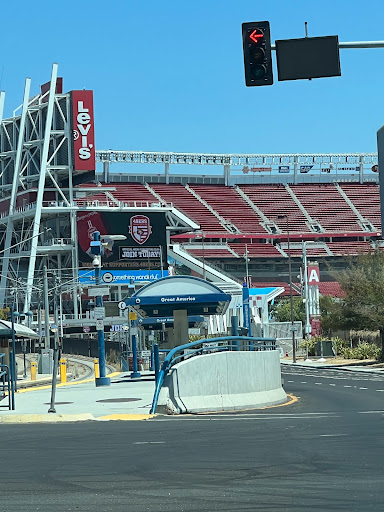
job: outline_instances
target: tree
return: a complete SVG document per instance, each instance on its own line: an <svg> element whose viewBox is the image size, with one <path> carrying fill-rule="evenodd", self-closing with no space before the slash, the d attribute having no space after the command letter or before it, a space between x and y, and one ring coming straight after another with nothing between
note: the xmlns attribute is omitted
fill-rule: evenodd
<svg viewBox="0 0 384 512"><path fill-rule="evenodd" d="M361 255L354 259L349 260L347 266L344 270L332 273L340 284L346 295L341 300L342 307L340 320L342 324L340 327L346 327L358 329L368 329L380 331L382 349L382 354L384 354L384 252L377 250L372 253Z"/></svg>
<svg viewBox="0 0 384 512"><path fill-rule="evenodd" d="M277 321L282 322L291 322L291 317L290 298L284 298L277 301L271 308L271 312L273 316ZM305 324L305 307L303 301L301 297L293 297L293 305L294 321L300 321Z"/></svg>

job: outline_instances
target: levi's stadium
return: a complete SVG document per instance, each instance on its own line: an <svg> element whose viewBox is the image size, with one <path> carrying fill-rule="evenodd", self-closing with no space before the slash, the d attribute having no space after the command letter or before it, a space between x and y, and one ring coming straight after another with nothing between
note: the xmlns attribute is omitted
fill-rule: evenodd
<svg viewBox="0 0 384 512"><path fill-rule="evenodd" d="M280 295L289 294L288 259L292 260L293 292L300 295L300 275L304 242L309 262L317 262L320 270L319 293L338 297L341 289L328 273L327 261L337 268L345 264L345 257L366 253L382 246L378 164L377 154L198 154L129 150L105 150L94 147L94 124L92 91L64 91L54 64L51 79L36 96L30 96L30 79L26 81L24 99L12 118L3 119L5 94L0 92L0 161L1 179L0 194L1 266L0 307L12 306L19 312L34 312L34 322L44 305L44 279L48 285L48 310L53 316L53 302L57 302L60 314L59 322L65 334L94 331L92 312L93 298L87 293L95 278L90 247L95 230L105 235L107 241L102 259L102 276L109 289L104 299L107 326L123 322L116 304L138 287L171 274L184 274L203 277L240 300L242 285L247 275L252 287L278 289ZM210 323L210 330L215 332L227 329L229 316L240 309L235 300L224 322ZM125 241L108 241L108 234L126 235Z"/></svg>

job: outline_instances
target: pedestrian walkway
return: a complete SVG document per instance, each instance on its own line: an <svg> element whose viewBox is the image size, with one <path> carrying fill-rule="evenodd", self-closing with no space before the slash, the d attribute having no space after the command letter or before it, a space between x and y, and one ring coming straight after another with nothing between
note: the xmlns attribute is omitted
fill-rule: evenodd
<svg viewBox="0 0 384 512"><path fill-rule="evenodd" d="M282 365L290 365L309 368L315 368L319 369L330 368L342 370L347 371L362 372L367 373L380 373L384 375L384 367L379 367L382 366L378 363L370 362L365 362L363 359L360 364L349 363L348 360L341 363L339 362L333 362L331 358L322 362L315 359L310 361L300 360L295 363L289 359L280 360Z"/></svg>
<svg viewBox="0 0 384 512"><path fill-rule="evenodd" d="M148 419L152 417L149 413L151 407L155 386L154 376L153 372L143 371L140 379L130 379L130 373L122 373L118 372L110 374L111 382L110 386L96 387L93 378L80 381L74 381L57 385L55 404L56 413L48 413L51 401L51 383L26 389L20 389L15 395L15 411L4 410L0 411L0 422L15 422L19 423L94 420L131 420Z"/></svg>

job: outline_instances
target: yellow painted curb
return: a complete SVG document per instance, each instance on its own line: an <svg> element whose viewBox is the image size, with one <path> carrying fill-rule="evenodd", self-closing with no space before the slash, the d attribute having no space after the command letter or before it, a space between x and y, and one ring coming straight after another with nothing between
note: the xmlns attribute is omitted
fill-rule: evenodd
<svg viewBox="0 0 384 512"><path fill-rule="evenodd" d="M110 414L112 415L107 415L95 418L98 420L110 420L115 421L113 420L132 421L145 420L150 419L156 416L155 414Z"/></svg>
<svg viewBox="0 0 384 512"><path fill-rule="evenodd" d="M290 400L284 403L275 405L268 406L261 408L264 409L273 408L286 406L291 405L299 400L300 397L298 397L292 394L288 394L287 392L287 397L291 398L290 399Z"/></svg>
<svg viewBox="0 0 384 512"><path fill-rule="evenodd" d="M20 414L8 415L0 416L0 423L50 423L69 422L82 421L95 420L94 416L90 413L74 414L67 414L63 415L54 413L48 413L46 414Z"/></svg>

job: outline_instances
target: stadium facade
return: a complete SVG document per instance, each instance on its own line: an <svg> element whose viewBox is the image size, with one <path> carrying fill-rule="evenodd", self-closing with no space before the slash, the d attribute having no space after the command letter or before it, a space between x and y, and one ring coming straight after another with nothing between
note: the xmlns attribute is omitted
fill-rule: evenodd
<svg viewBox="0 0 384 512"><path fill-rule="evenodd" d="M49 81L36 96L30 97L31 80L26 80L23 102L11 118L3 119L5 93L0 93L0 203L1 263L0 306L14 304L18 311L37 311L44 295L45 267L50 292L59 296L62 316L68 326L86 326L90 324L88 286L92 285L93 273L89 244L95 229L103 235L124 234L127 241L109 244L103 257L103 271L110 286L108 300L115 304L132 292L132 288L176 271L202 276L237 295L246 276L259 286L288 286L287 262L289 253L292 258L295 279L299 274L304 241L309 259L319 261L324 293L337 294L337 285L332 283L323 262L327 260L342 264L343 257L369 251L382 245L381 223L377 154L287 154L275 155L201 154L99 150L95 147L92 91L72 91L65 93L55 64Z"/></svg>

